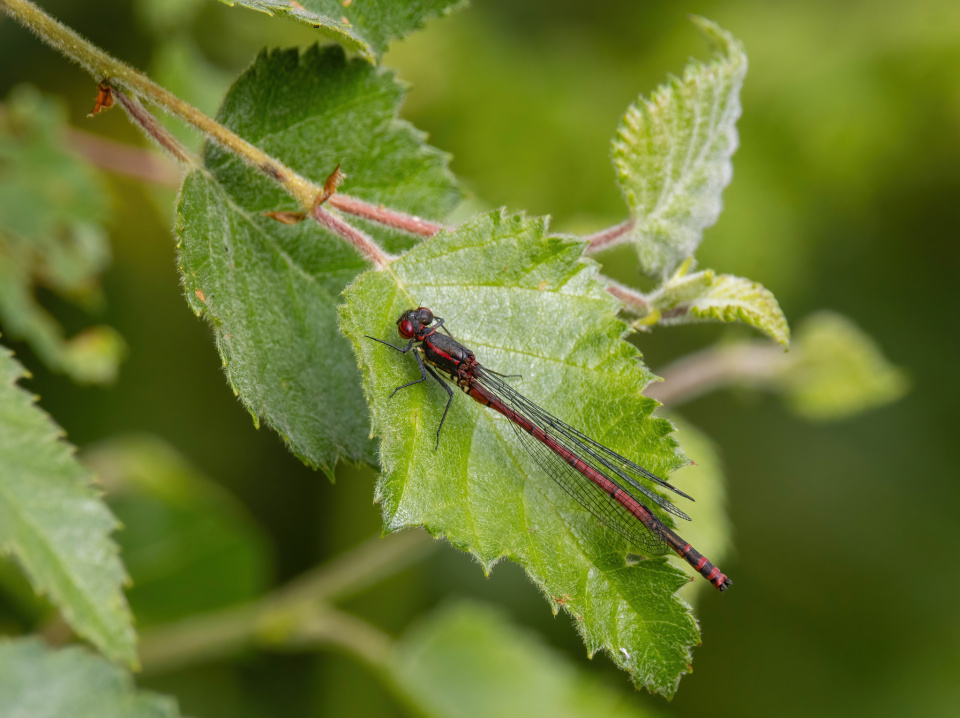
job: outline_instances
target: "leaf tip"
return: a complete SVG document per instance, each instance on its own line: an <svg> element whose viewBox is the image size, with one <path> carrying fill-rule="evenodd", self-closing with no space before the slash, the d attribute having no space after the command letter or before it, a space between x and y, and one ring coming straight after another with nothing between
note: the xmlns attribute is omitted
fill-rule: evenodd
<svg viewBox="0 0 960 718"><path fill-rule="evenodd" d="M731 33L723 28L718 24L698 14L691 14L687 17L698 29L716 50L731 59L735 56L737 60L746 61L745 49L742 43Z"/></svg>

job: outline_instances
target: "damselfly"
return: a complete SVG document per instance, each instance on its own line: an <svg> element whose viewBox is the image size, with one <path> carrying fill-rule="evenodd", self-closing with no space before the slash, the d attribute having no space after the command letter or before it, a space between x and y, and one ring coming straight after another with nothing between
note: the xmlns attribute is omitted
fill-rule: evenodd
<svg viewBox="0 0 960 718"><path fill-rule="evenodd" d="M509 419L519 441L541 468L582 506L604 523L655 556L672 549L719 590L724 592L732 581L652 512L644 502L651 502L676 517L689 520L688 516L670 501L642 483L646 482L692 500L689 496L646 469L611 450L553 416L518 392L499 374L482 366L472 351L447 334L437 333L445 321L425 307L404 311L397 321L399 335L410 340L403 349L375 337L368 337L403 353L413 352L420 368L421 378L395 388L390 398L399 390L425 381L428 373L445 389L448 399L435 436L437 443L453 397L453 390L434 369L440 371L472 398Z"/></svg>

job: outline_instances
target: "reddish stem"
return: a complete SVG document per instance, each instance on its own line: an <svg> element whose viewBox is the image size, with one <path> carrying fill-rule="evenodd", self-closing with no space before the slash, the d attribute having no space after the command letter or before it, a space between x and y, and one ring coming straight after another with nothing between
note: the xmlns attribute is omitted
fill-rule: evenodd
<svg viewBox="0 0 960 718"><path fill-rule="evenodd" d="M334 194L327 199L328 204L344 212L391 227L424 237L431 237L445 229L443 225L387 208L382 205L374 205L344 194Z"/></svg>
<svg viewBox="0 0 960 718"><path fill-rule="evenodd" d="M128 96L114 86L112 93L115 98L123 107L135 124L141 128L147 136L168 152L179 162L188 167L196 167L197 159L136 99Z"/></svg>
<svg viewBox="0 0 960 718"><path fill-rule="evenodd" d="M780 348L757 342L746 342L737 344L707 349L685 357L657 372L663 379L662 383L649 384L644 391L645 395L671 407L675 406L713 390L731 384L750 384L762 386L772 381L787 365L789 359Z"/></svg>
<svg viewBox="0 0 960 718"><path fill-rule="evenodd" d="M311 210L310 214L320 225L333 232L348 242L364 256L380 269L385 267L395 258L383 250L379 246L371 237L326 210L321 206L316 206Z"/></svg>
<svg viewBox="0 0 960 718"><path fill-rule="evenodd" d="M621 300L631 313L643 316L650 312L650 306L648 301L643 294L629 287L622 285L611 280L607 288L608 293Z"/></svg>
<svg viewBox="0 0 960 718"><path fill-rule="evenodd" d="M635 220L631 219L602 231L584 238L589 242L586 252L595 252L626 240L630 232L635 225Z"/></svg>

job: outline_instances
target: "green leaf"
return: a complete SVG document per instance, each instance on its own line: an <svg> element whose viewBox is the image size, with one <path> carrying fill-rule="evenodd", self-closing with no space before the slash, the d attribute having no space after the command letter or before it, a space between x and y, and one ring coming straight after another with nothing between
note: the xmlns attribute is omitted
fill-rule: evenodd
<svg viewBox="0 0 960 718"><path fill-rule="evenodd" d="M742 43L710 21L694 16L694 21L718 52L717 58L706 64L694 61L687 66L682 79L674 78L657 89L649 99L642 99L628 108L612 145L613 160L622 192L634 222L629 238L636 244L641 266L647 274L666 276L695 251L701 240L703 231L716 222L722 207L721 194L733 175L731 157L739 142L735 125L741 111L739 94L748 66Z"/></svg>
<svg viewBox="0 0 960 718"><path fill-rule="evenodd" d="M126 529L117 536L132 583L126 594L141 628L256 599L267 588L269 548L266 537L235 498L206 478L169 444L147 434L114 438L85 451L82 458L109 490L109 505Z"/></svg>
<svg viewBox="0 0 960 718"><path fill-rule="evenodd" d="M335 307L341 291L367 264L354 250L311 220L288 226L263 216L265 211L301 209L278 186L231 154L211 144L205 151L205 170L192 173L184 180L178 212L180 259L187 299L194 311L210 320L230 383L254 417L264 417L304 462L330 470L340 457L373 463L375 456L357 369L347 343L338 331ZM346 61L340 48L313 49L300 56L296 50L264 53L233 87L221 107L219 121L320 185L339 162L348 177L341 190L359 198L425 217L440 217L452 208L460 197L446 166L446 156L423 143L423 134L395 117L404 93L391 74L378 71L361 60ZM393 253L412 246L414 238L356 221Z"/></svg>
<svg viewBox="0 0 960 718"><path fill-rule="evenodd" d="M135 665L134 636L131 617L121 589L126 577L115 546L109 535L118 524L92 486L90 473L75 460L73 447L61 439L63 432L34 403L34 398L15 383L26 374L7 349L0 347L0 551L14 555L37 591L48 595L74 629L112 659Z"/></svg>
<svg viewBox="0 0 960 718"><path fill-rule="evenodd" d="M177 718L181 715L174 699L147 691L137 691L130 673L108 663L79 647L52 650L36 639L0 640L0 705L4 716L30 718L161 718Z"/></svg>
<svg viewBox="0 0 960 718"><path fill-rule="evenodd" d="M397 685L426 716L469 718L525 718L540 716L627 718L651 715L570 663L546 645L537 636L511 624L495 610L478 604L460 603L435 612L400 641L396 658L392 665Z"/></svg>
<svg viewBox="0 0 960 718"><path fill-rule="evenodd" d="M788 362L776 377L776 383L784 391L787 401L797 413L814 420L838 420L899 399L908 391L910 382L904 371L893 365L885 358L874 340L847 318L831 312L819 312L805 319L799 328Z"/></svg>
<svg viewBox="0 0 960 718"><path fill-rule="evenodd" d="M650 416L656 404L640 393L653 376L639 361L637 350L621 338L626 326L616 318L617 304L596 279L597 265L581 258L582 243L546 234L546 221L493 212L420 244L392 263L387 271L365 273L346 291L340 319L343 332L353 341L364 375L364 388L371 401L374 432L381 437L381 474L377 491L389 532L415 524L473 554L487 571L504 556L520 564L554 607L571 613L590 653L602 648L641 685L670 696L689 665L691 647L698 642L697 626L687 606L673 595L688 579L660 558L627 563L625 556L633 547L618 534L604 527L552 481L520 447L510 424L498 414L462 396L454 396L438 451L434 450L435 434L447 396L433 381L405 389L390 399L393 388L419 377L415 360L363 337L366 333L394 342L395 321L403 310L424 304L446 319L450 333L477 352L479 361L503 374L522 374L514 383L525 395L583 432L664 477L683 462L668 421Z"/></svg>
<svg viewBox="0 0 960 718"><path fill-rule="evenodd" d="M661 324L668 325L700 321L741 322L760 330L785 347L789 346L790 336L787 321L774 295L760 284L750 280L730 275L716 275L711 269L692 274L676 275L665 282L649 299L654 318Z"/></svg>
<svg viewBox="0 0 960 718"><path fill-rule="evenodd" d="M230 6L238 5L273 15L283 15L313 26L348 49L356 52L371 61L377 61L392 39L403 37L424 26L428 19L449 13L467 5L467 0L303 0L297 4L286 0L220 0Z"/></svg>
<svg viewBox="0 0 960 718"><path fill-rule="evenodd" d="M117 333L108 327L93 327L66 341L61 325L36 302L33 288L40 285L90 309L102 302L97 277L110 261L110 250L102 224L108 198L95 172L69 150L65 109L58 102L44 97L31 87L14 88L0 114L0 324L9 336L26 341L50 370L67 372L76 382L105 383L115 380L118 365L125 352L125 345Z"/></svg>

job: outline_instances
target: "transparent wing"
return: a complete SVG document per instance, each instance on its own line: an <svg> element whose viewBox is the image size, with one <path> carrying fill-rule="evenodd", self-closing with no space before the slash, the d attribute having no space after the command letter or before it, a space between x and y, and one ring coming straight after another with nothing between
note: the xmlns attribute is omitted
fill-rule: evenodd
<svg viewBox="0 0 960 718"><path fill-rule="evenodd" d="M629 541L632 549L640 548L645 556L657 556L667 553L668 549L658 519L652 532L622 505L580 473L546 446L511 421L511 426L524 448L544 471L549 476L575 500L605 525L621 534Z"/></svg>
<svg viewBox="0 0 960 718"><path fill-rule="evenodd" d="M487 388L506 405L535 424L543 428L545 432L564 447L580 456L584 461L616 483L641 502L638 493L667 512L681 519L690 520L689 516L667 499L641 483L640 478L693 501L693 498L649 471L590 438L549 413L525 397L498 376L478 364L476 368L476 375L482 385ZM624 482L633 488L626 489Z"/></svg>
<svg viewBox="0 0 960 718"><path fill-rule="evenodd" d="M682 495L686 495L650 472L591 439L553 416L523 396L491 371L477 365L475 372L477 384L506 407L542 429L554 441L579 458L641 504L654 504L678 518L689 520L688 516L665 498L639 482L638 477ZM543 443L532 436L515 423L510 423L523 447L546 473L582 506L604 523L650 555L660 555L668 551L664 536L668 529L654 516L648 527L619 502Z"/></svg>

